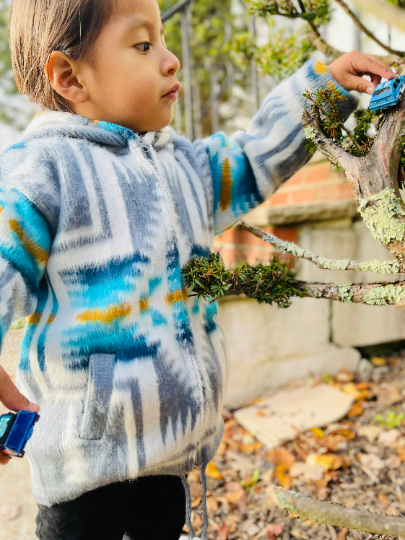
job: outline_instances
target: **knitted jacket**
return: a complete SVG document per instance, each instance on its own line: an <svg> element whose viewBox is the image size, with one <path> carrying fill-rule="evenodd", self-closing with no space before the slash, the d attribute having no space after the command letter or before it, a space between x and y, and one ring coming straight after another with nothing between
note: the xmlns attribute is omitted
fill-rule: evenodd
<svg viewBox="0 0 405 540"><path fill-rule="evenodd" d="M214 456L223 434L221 411L228 373L223 337L217 321L217 306L187 295L180 269L194 256L209 255L215 234L231 226L239 217L264 201L309 160L301 121L305 89L334 88L345 98L338 105L343 119L355 108L355 101L333 79L322 64L310 62L269 94L246 132L239 132L228 139L223 133L192 143L168 128L156 133L139 134L120 126L67 113L45 112L36 117L18 142L0 156L0 335L2 340L14 319L28 317L17 377L18 388L32 401L41 405L41 417L26 448L32 471L33 493L38 503L48 506L74 499L86 492L108 484L148 475L169 474L181 476Z"/></svg>

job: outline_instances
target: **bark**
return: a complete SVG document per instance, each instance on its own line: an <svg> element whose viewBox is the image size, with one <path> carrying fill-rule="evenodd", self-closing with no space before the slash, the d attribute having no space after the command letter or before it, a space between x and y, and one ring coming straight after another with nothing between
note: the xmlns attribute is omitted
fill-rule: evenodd
<svg viewBox="0 0 405 540"><path fill-rule="evenodd" d="M405 281L387 282L381 282L365 284L342 284L311 282L304 282L296 280L291 283L295 288L305 292L308 298L324 299L346 303L355 303L379 306L395 305L400 306L405 305ZM250 298L255 298L255 296L245 283L231 279L231 285L226 294L229 295L245 295Z"/></svg>
<svg viewBox="0 0 405 540"><path fill-rule="evenodd" d="M398 260L400 273L405 271L405 208L398 188L398 177L401 165L400 161L405 135L405 100L396 108L386 113L380 126L379 131L370 153L365 158L357 158L339 147L326 137L322 131L319 111L313 106L310 112L305 110L303 114L303 122L306 135L330 161L343 168L356 198L359 203L359 210L366 224L375 238L379 240L394 256Z"/></svg>
<svg viewBox="0 0 405 540"><path fill-rule="evenodd" d="M372 272L390 274L397 274L399 271L399 263L396 261L378 261L378 260L363 262L347 260L335 260L322 257L302 248L294 243L284 241L273 235L260 230L245 223L241 222L240 226L252 234L266 242L271 244L280 250L302 259L307 260L315 264L319 269L336 270L370 271Z"/></svg>
<svg viewBox="0 0 405 540"><path fill-rule="evenodd" d="M272 487L271 494L274 501L280 508L294 514L298 514L301 519L313 521L343 528L359 530L366 533L375 534L385 536L400 537L405 536L405 518L371 513L321 501L302 495L293 491L287 491L273 485Z"/></svg>

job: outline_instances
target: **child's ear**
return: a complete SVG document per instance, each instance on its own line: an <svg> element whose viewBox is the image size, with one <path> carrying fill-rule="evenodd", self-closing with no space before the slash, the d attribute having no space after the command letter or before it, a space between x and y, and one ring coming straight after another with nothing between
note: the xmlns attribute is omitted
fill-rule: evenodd
<svg viewBox="0 0 405 540"><path fill-rule="evenodd" d="M89 95L82 83L78 62L69 57L65 53L58 51L53 51L45 68L45 72L53 89L61 96L68 101L74 104L85 103L89 100Z"/></svg>

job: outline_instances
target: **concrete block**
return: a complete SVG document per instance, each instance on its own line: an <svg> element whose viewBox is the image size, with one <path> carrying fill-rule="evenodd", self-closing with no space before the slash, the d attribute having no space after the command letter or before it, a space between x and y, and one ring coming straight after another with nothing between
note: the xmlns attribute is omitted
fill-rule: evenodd
<svg viewBox="0 0 405 540"><path fill-rule="evenodd" d="M341 369L355 370L361 355L354 349L337 347L330 342L330 302L311 299L294 299L291 307L285 310L275 306L261 305L252 300L240 299L220 302L219 318L227 341L227 350L230 363L230 377L226 399L226 406L233 409L250 402L256 398L265 396L295 379L304 378L313 373L335 373Z"/></svg>

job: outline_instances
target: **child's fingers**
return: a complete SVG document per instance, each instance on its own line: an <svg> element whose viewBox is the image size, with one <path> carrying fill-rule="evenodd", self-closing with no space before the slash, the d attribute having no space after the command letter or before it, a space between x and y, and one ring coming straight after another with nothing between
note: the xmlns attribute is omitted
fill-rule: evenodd
<svg viewBox="0 0 405 540"><path fill-rule="evenodd" d="M392 69L389 65L380 58L364 53L364 55L372 61L378 64L381 68L385 69L387 74L382 76L383 77L389 79L391 79L397 77L397 75Z"/></svg>
<svg viewBox="0 0 405 540"><path fill-rule="evenodd" d="M352 74L346 74L343 84L344 88L348 90L355 90L362 93L366 93L371 94L374 90L375 87L374 84L366 80L360 76L350 75Z"/></svg>
<svg viewBox="0 0 405 540"><path fill-rule="evenodd" d="M3 368L0 367L0 401L9 409L16 412L23 410L28 410L32 412L39 412L39 406L29 402L29 400L21 394Z"/></svg>
<svg viewBox="0 0 405 540"><path fill-rule="evenodd" d="M358 53L360 54L355 54L351 60L352 73L355 72L360 75L377 75L383 78L391 79L396 77L396 76L389 66L379 59L370 55L366 55L362 53Z"/></svg>
<svg viewBox="0 0 405 540"><path fill-rule="evenodd" d="M10 460L10 456L7 455L0 451L0 465L6 465L8 464Z"/></svg>

